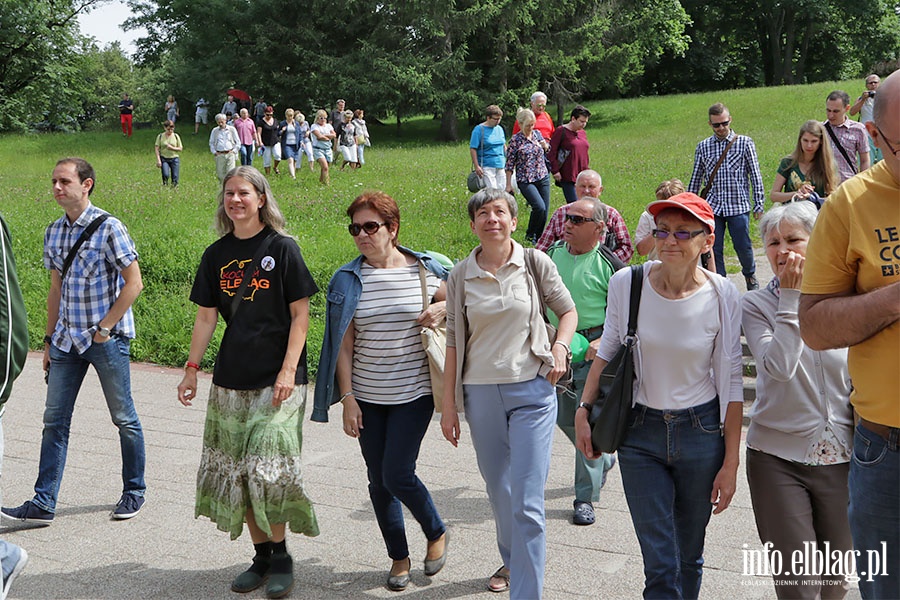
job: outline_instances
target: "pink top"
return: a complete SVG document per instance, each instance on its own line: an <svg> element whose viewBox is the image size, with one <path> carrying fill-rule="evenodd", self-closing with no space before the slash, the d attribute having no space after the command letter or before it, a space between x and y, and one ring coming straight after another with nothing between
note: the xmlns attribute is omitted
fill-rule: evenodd
<svg viewBox="0 0 900 600"><path fill-rule="evenodd" d="M254 144L256 131L256 123L249 117L246 119L239 118L234 120L234 126L238 133L238 135L241 144L246 145Z"/></svg>

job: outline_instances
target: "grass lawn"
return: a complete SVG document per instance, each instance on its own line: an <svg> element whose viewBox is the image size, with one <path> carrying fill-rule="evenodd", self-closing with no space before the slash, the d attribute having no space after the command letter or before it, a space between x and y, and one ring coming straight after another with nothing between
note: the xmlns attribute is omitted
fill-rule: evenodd
<svg viewBox="0 0 900 600"><path fill-rule="evenodd" d="M192 135L193 124L186 118L177 129L184 142L179 189L162 188L152 146L159 129L137 130L131 140L114 131L61 135L0 136L0 187L4 192L0 209L9 224L28 312L32 348L40 348L46 322L45 303L49 278L42 264L43 229L62 214L50 192L50 175L57 159L73 155L85 157L98 171L92 201L121 219L127 226L138 248L145 287L135 306L138 335L132 346L133 359L177 366L185 362L196 308L187 298L202 250L217 238L212 227L218 183L207 144L209 132ZM280 176L270 176L273 190L319 287L324 290L334 270L357 254L346 228L345 208L362 189L382 189L394 197L402 210L401 243L417 250L434 249L456 259L463 258L478 241L470 231L464 206L469 196L464 183L469 170L468 127L461 123L459 132L467 139L459 143L434 143L439 122L423 117L406 122L399 134L394 125L369 126L373 144L366 152L367 165L358 172L332 172L332 186L324 188L305 166L294 182L283 165ZM587 104L593 115L588 126L592 167L601 173L605 190L601 199L619 209L632 231L644 206L654 199L654 189L665 179L678 177L688 184L696 143L711 134L706 112L709 105L720 100L730 108L735 131L751 136L756 143L767 196L780 159L792 151L801 124L811 118L824 119L824 97L835 88L845 89L854 99L864 87L862 80L610 101ZM310 367L314 373L324 326L324 292L313 297L309 344ZM515 237L521 241L528 221L528 208L519 196L521 225ZM221 325L203 364L211 367L221 333ZM553 186L551 211L563 203L561 190ZM511 132L511 114L502 123ZM138 107L137 118L147 120Z"/></svg>

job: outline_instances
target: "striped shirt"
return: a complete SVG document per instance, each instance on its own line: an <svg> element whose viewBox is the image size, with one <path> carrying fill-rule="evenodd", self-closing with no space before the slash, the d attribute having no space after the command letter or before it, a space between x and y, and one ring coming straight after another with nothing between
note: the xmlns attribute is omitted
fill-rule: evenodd
<svg viewBox="0 0 900 600"><path fill-rule="evenodd" d="M138 257L134 244L125 227L117 218L109 217L81 247L62 282L58 317L52 337L52 344L66 353L74 348L80 355L90 347L99 322L109 311L124 284L120 272L132 264ZM104 211L90 204L73 224L65 215L50 225L45 232L43 257L45 269L54 269L61 273L66 256L87 226ZM122 319L111 328L112 333L131 339L135 337L133 310L129 307Z"/></svg>
<svg viewBox="0 0 900 600"><path fill-rule="evenodd" d="M764 209L764 189L755 146L751 138L736 134L733 130L724 140L714 135L701 141L696 147L693 170L687 190L697 195L708 180L725 148L732 139L737 136L715 176L712 187L706 198L716 216L727 217L751 212L751 203L750 186L752 185L753 212L762 213Z"/></svg>
<svg viewBox="0 0 900 600"><path fill-rule="evenodd" d="M864 125L846 117L844 123L836 127L831 128L853 165L846 160L830 135L828 137L832 146L835 161L838 167L841 183L854 176L859 171L859 163L856 156L869 153L868 133Z"/></svg>
<svg viewBox="0 0 900 600"><path fill-rule="evenodd" d="M398 268L376 268L364 263L361 269L363 288L354 317L355 336L352 372L352 388L357 400L378 404L400 404L410 402L421 396L431 394L429 368L420 337L421 325L415 322L423 308L420 278L417 264ZM427 295L429 303L442 281L426 270Z"/></svg>

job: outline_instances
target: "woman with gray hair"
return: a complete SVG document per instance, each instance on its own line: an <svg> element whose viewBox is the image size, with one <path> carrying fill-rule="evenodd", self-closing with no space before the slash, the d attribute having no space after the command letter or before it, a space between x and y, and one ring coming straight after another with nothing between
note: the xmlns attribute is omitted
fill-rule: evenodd
<svg viewBox="0 0 900 600"><path fill-rule="evenodd" d="M823 351L812 351L801 339L798 310L807 243L818 213L813 203L801 201L777 205L765 214L759 224L768 260L776 275L764 289L749 292L743 297L742 326L757 365L756 399L750 411L751 422L747 434L747 474L760 541L787 558L809 546L821 549L827 544L843 556L853 548L847 514L849 462L852 450L853 423L846 348ZM777 598L843 598L848 591L842 574L798 573L786 568L792 575L773 575Z"/></svg>
<svg viewBox="0 0 900 600"><path fill-rule="evenodd" d="M473 195L468 202L469 224L481 243L469 255L452 269L447 286L447 341L441 426L444 437L456 447L460 438L460 423L457 411L463 406L496 524L497 544L503 563L487 584L492 592L509 590L512 598L541 599L546 554L545 543L544 488L547 480L557 407L554 386L567 369L571 353L569 345L577 323L576 308L553 263L543 252L524 248L510 237L517 226L517 205L514 197L502 190L486 188ZM544 315L545 305L560 318L555 339L548 335Z"/></svg>
<svg viewBox="0 0 900 600"><path fill-rule="evenodd" d="M253 167L241 166L230 171L222 183L215 223L221 237L205 250L200 262L189 299L198 305L184 376L177 389L179 402L189 407L197 395L197 374L221 313L227 325L217 354L208 399L202 454L197 479L195 517L206 516L234 540L241 535L245 521L256 552L251 566L232 581L231 590L248 593L265 583L267 598L282 598L293 587L293 563L285 543L286 529L314 537L319 532L313 506L304 491L301 470L302 427L307 389L306 340L309 323L309 298L318 291L295 240L284 233L285 222L265 177Z"/></svg>

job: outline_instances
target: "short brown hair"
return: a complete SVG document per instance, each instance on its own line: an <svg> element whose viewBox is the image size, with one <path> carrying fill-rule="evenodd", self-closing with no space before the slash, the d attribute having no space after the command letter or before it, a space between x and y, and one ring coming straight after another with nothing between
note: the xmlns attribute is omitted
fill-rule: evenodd
<svg viewBox="0 0 900 600"><path fill-rule="evenodd" d="M686 190L683 183L680 179L675 178L669 180L663 181L656 190L655 195L658 200L664 200L681 193L685 192Z"/></svg>
<svg viewBox="0 0 900 600"><path fill-rule="evenodd" d="M59 160L56 164L57 167L63 164L72 164L75 168L77 174L79 178L79 182L82 183L87 179L91 179L93 183L91 187L88 191L88 195L92 194L96 186L96 177L94 169L91 164L84 159L79 157L67 157Z"/></svg>
<svg viewBox="0 0 900 600"><path fill-rule="evenodd" d="M392 197L381 191L374 190L372 191L366 191L361 194L351 203L346 212L348 216L352 219L355 213L364 209L369 209L379 214L379 217L384 221L385 225L389 230L395 225L395 235L393 239L394 246L398 246L400 221L400 214L398 205Z"/></svg>
<svg viewBox="0 0 900 600"><path fill-rule="evenodd" d="M709 117L721 115L725 113L730 113L725 105L720 102L718 102L709 107L708 112Z"/></svg>

